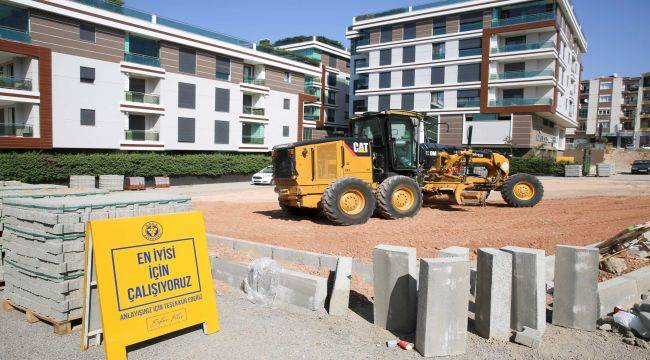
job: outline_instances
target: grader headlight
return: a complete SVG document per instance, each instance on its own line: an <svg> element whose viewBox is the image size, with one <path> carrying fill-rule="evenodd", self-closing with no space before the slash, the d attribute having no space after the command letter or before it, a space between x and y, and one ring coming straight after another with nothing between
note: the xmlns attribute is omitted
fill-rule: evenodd
<svg viewBox="0 0 650 360"><path fill-rule="evenodd" d="M508 161L506 161L502 163L501 162L500 169L505 172L509 172L509 163Z"/></svg>

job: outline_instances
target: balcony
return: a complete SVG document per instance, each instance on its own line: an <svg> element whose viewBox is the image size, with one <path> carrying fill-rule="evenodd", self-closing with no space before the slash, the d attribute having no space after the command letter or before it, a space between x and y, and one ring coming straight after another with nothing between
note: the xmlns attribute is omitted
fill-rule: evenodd
<svg viewBox="0 0 650 360"><path fill-rule="evenodd" d="M556 45L551 41L541 43L521 44L503 45L505 46L495 47L491 48L491 52L492 54L513 52L522 51L532 50L536 50L550 48L555 48Z"/></svg>
<svg viewBox="0 0 650 360"><path fill-rule="evenodd" d="M244 78L243 76L243 83L244 83L261 86L265 86L265 79L261 79L250 77L245 76Z"/></svg>
<svg viewBox="0 0 650 360"><path fill-rule="evenodd" d="M457 107L460 108L464 108L479 107L480 105L480 98L476 97L474 98L458 98L457 101Z"/></svg>
<svg viewBox="0 0 650 360"><path fill-rule="evenodd" d="M460 32L470 31L482 29L483 27L483 23L481 22L478 22L474 23L460 24Z"/></svg>
<svg viewBox="0 0 650 360"><path fill-rule="evenodd" d="M316 87L320 87L321 84L320 79L311 78L305 79L305 87L311 86Z"/></svg>
<svg viewBox="0 0 650 360"><path fill-rule="evenodd" d="M160 67L160 60L158 57L154 57L140 54L132 53L124 53L124 61L135 63L147 66Z"/></svg>
<svg viewBox="0 0 650 360"><path fill-rule="evenodd" d="M433 53L432 58L432 60L438 60L445 59L445 52L440 52L438 53ZM468 54L467 56L469 56Z"/></svg>
<svg viewBox="0 0 650 360"><path fill-rule="evenodd" d="M31 43L31 38L28 32L1 26L0 27L0 38L7 40L20 42L27 43Z"/></svg>
<svg viewBox="0 0 650 360"><path fill-rule="evenodd" d="M521 71L517 71L499 72L490 76L490 80L500 80L517 79L539 77L551 77L554 75L554 71L551 69L547 69L545 70Z"/></svg>
<svg viewBox="0 0 650 360"><path fill-rule="evenodd" d="M512 98L510 99L493 100L489 101L489 107L495 107L518 106L523 106L546 105L551 105L553 100L550 98Z"/></svg>
<svg viewBox="0 0 650 360"><path fill-rule="evenodd" d="M141 93L139 92L125 91L125 100L131 102L151 104L159 105L160 103L159 99L159 95Z"/></svg>
<svg viewBox="0 0 650 360"><path fill-rule="evenodd" d="M254 107L250 106L243 106L243 114L250 115L264 116L265 114L265 109L263 108Z"/></svg>
<svg viewBox="0 0 650 360"><path fill-rule="evenodd" d="M545 12L541 13L533 14L528 14L514 17L497 19L492 19L492 27L497 27L528 23L555 19L555 14L552 12Z"/></svg>
<svg viewBox="0 0 650 360"><path fill-rule="evenodd" d="M5 137L33 137L33 127L28 125L4 124L0 124L0 136Z"/></svg>
<svg viewBox="0 0 650 360"><path fill-rule="evenodd" d="M304 90L306 95L316 96L314 97L320 98L321 96L321 90L320 88L312 87L308 87L306 86Z"/></svg>
<svg viewBox="0 0 650 360"><path fill-rule="evenodd" d="M10 89L30 91L32 90L32 83L31 79L23 79L12 77L0 76L0 88L5 88Z"/></svg>
<svg viewBox="0 0 650 360"><path fill-rule="evenodd" d="M482 49L480 48L476 48L478 49L467 49L459 50L459 57L475 56L483 54L482 53Z"/></svg>
<svg viewBox="0 0 650 360"><path fill-rule="evenodd" d="M307 121L319 121L320 117L321 116L317 113L313 113L315 114L304 114L303 118Z"/></svg>
<svg viewBox="0 0 650 360"><path fill-rule="evenodd" d="M159 141L160 136L158 131L148 130L134 130L127 129L125 132L125 140L132 141Z"/></svg>

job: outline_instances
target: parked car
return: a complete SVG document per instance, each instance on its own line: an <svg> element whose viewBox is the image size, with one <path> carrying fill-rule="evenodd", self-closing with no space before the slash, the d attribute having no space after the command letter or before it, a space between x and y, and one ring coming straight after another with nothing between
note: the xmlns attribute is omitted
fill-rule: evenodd
<svg viewBox="0 0 650 360"><path fill-rule="evenodd" d="M643 173L647 174L650 173L650 160L635 160L632 165L631 169L631 173L634 174L638 174Z"/></svg>
<svg viewBox="0 0 650 360"><path fill-rule="evenodd" d="M253 175L251 179L250 184L261 184L272 185L275 183L273 177L273 166L268 166Z"/></svg>

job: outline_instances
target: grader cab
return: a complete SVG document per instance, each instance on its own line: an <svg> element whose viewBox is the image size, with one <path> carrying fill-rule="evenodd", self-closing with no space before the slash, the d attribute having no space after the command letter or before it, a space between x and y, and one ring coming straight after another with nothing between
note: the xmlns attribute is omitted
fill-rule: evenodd
<svg viewBox="0 0 650 360"><path fill-rule="evenodd" d="M305 141L277 146L273 150L274 176L279 203L283 210L291 214L299 214L319 210L336 225L363 224L374 214L387 219L393 219L416 216L422 206L423 194L452 194L457 203L462 203L462 195L471 192L487 193L492 190L500 190L508 204L515 206L534 206L541 198L543 191L538 180L532 176L521 173L509 178L508 158L495 153L475 152L469 149L454 151L442 148L432 156L432 152L426 152L421 157L420 129L423 118L421 114L407 111L391 110L378 113L368 113L350 120L349 137ZM470 167L481 165L488 170L486 176L477 176L469 173Z"/></svg>

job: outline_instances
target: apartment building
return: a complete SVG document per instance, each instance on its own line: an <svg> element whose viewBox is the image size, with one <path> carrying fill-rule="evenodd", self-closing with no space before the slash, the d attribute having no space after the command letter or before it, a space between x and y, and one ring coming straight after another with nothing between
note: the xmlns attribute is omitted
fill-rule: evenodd
<svg viewBox="0 0 650 360"><path fill-rule="evenodd" d="M118 150L212 151L267 152L276 144L296 141L311 136L311 129L322 119L305 113L304 104L313 104L315 100L309 93L315 80L328 76L319 60L274 47L255 43L100 0L55 0L43 1L21 0L0 0L0 148L16 148ZM343 121L331 121L332 124L342 125Z"/></svg>
<svg viewBox="0 0 650 360"><path fill-rule="evenodd" d="M323 76L319 78L306 77L305 81L306 93L316 97L317 101L305 105L305 118L304 125L307 130L311 127L325 130L327 135L331 136L345 132L348 126L349 111L350 54L340 42L321 36L303 36L286 37L277 41L272 45L280 48L320 62ZM309 129L304 135L310 136Z"/></svg>
<svg viewBox="0 0 650 360"><path fill-rule="evenodd" d="M633 77L620 77L616 75L581 81L579 98L580 98L578 118L579 126L575 131L570 133L568 140L576 145L593 141L597 138L605 138L607 142L619 147L634 148L650 146L650 72Z"/></svg>
<svg viewBox="0 0 650 360"><path fill-rule="evenodd" d="M423 112L427 117L425 136L427 140L455 146L466 145L469 126L473 126L473 144L485 148L514 147L519 154L532 150L552 153L564 151L566 130L578 126L577 112L582 53L586 52L587 44L570 2L566 0L449 0L356 16L346 34L351 41L351 113L400 108Z"/></svg>

